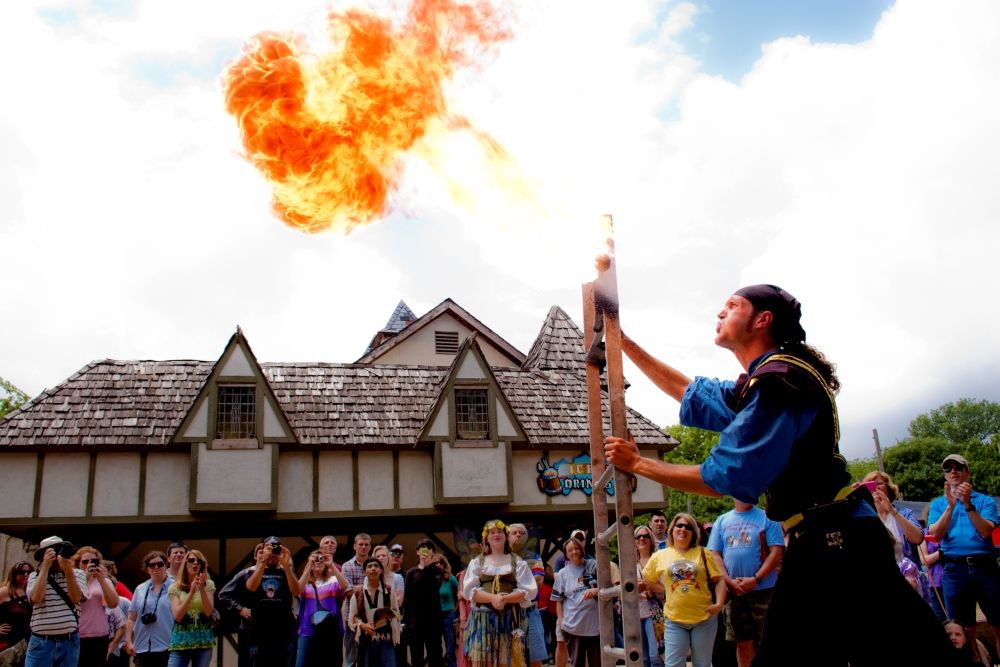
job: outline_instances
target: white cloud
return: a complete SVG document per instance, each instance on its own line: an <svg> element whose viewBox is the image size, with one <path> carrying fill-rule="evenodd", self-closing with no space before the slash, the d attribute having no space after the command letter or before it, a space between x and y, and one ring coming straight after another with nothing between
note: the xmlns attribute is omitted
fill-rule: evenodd
<svg viewBox="0 0 1000 667"><path fill-rule="evenodd" d="M465 74L450 87L455 109L497 138L516 159L546 212L513 200L481 171L467 139L452 137L446 145L463 167L455 176L483 196L476 217L449 201L442 180L418 158L412 158L399 196L400 214L353 235L308 237L286 229L269 215L267 187L239 155L235 124L225 115L217 73L203 72L259 29L298 29L321 35L324 3L138 3L130 16L100 17L78 4L81 22L49 26L24 3L0 3L0 23L8 27L10 51L24 56L5 72L5 101L0 107L0 265L15 288L8 292L0 343L0 373L31 392L55 385L94 357L215 358L238 322L262 360L352 361L402 297L419 313L450 296L525 351L551 304L559 303L580 322L579 283L590 277L582 227L604 211L615 214L624 327L686 372L732 376L738 371L730 355L710 345L717 305L739 283L764 281L781 283L803 300L809 337L840 364L845 448L851 455L867 454L869 429L904 406L934 407L928 397L959 398L967 386L990 386L978 375L997 364L992 333L1000 323L989 306L997 231L1000 124L1000 11L993 2L931 3L903 1L885 14L870 40L860 45L816 44L796 36L769 43L751 72L737 84L701 74L676 37L699 27L693 4L649 1L615 5L517 2L517 35L482 72ZM659 422L674 422L676 408L629 367L630 403ZM152 77L148 65L161 66L170 77Z"/></svg>

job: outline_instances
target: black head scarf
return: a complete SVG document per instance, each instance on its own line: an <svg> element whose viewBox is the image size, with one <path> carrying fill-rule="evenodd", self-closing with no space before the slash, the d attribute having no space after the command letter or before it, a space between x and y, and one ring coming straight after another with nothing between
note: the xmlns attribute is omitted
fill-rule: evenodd
<svg viewBox="0 0 1000 667"><path fill-rule="evenodd" d="M801 304L790 294L778 286L767 284L759 284L741 288L733 294L748 299L757 311L771 311L773 319L769 334L778 345L804 343L806 339L806 334L800 323L801 313Z"/></svg>

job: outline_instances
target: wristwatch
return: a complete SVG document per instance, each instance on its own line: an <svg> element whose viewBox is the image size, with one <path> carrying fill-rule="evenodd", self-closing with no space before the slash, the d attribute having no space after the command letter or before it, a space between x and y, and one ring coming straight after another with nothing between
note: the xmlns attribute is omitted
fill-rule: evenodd
<svg viewBox="0 0 1000 667"><path fill-rule="evenodd" d="M755 576L753 577L757 585L760 585L761 581L761 580L757 575L753 575Z"/></svg>
<svg viewBox="0 0 1000 667"><path fill-rule="evenodd" d="M972 512L976 511L976 510L975 506L971 503L964 505L966 512Z"/></svg>

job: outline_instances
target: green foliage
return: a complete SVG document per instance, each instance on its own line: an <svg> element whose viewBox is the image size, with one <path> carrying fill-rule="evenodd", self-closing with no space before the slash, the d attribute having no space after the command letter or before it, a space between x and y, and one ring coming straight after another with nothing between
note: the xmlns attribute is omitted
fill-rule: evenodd
<svg viewBox="0 0 1000 667"><path fill-rule="evenodd" d="M1000 403L983 400L961 399L954 403L948 403L916 417L909 425L910 437L883 451L886 470L899 486L906 499L928 501L942 493L944 483L940 465L947 454L960 454L968 460L972 473L972 484L977 491L991 495L1000 495L1000 435Z"/></svg>
<svg viewBox="0 0 1000 667"><path fill-rule="evenodd" d="M28 400L28 395L24 392L2 377L0 377L0 419L8 413L16 409Z"/></svg>
<svg viewBox="0 0 1000 667"><path fill-rule="evenodd" d="M861 481L868 473L878 469L877 462L874 456L870 458L848 460L848 470L853 481Z"/></svg>
<svg viewBox="0 0 1000 667"><path fill-rule="evenodd" d="M908 500L928 501L942 493L944 481L941 469L941 461L950 453L957 453L954 446L942 438L933 438L921 437L907 439L885 450L883 455L886 471L900 488L903 497Z"/></svg>
<svg viewBox="0 0 1000 667"><path fill-rule="evenodd" d="M664 460L671 463L698 465L704 461L713 447L718 443L719 433L680 425L675 425L664 429L682 444L664 455ZM719 514L732 509L732 499L728 497L714 498L665 488L666 503L663 509L669 521L673 514L690 511L700 522L713 522ZM647 517L636 523L644 523L648 521Z"/></svg>
<svg viewBox="0 0 1000 667"><path fill-rule="evenodd" d="M927 413L920 415L910 422L909 431L913 438L941 438L955 444L990 443L1000 432L1000 403L964 398L954 403L947 403Z"/></svg>

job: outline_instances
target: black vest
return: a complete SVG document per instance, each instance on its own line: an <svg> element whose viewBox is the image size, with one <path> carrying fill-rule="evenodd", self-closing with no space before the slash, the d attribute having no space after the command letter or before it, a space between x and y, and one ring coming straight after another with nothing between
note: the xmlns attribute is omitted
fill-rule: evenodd
<svg viewBox="0 0 1000 667"><path fill-rule="evenodd" d="M782 521L811 507L832 502L839 491L851 481L846 461L839 451L839 427L836 404L832 393L812 366L800 358L775 352L758 365L750 376L743 374L737 381L734 394L735 405L729 406L736 412L742 410L754 392L765 392L791 408L814 407L817 411L817 416L807 432L794 442L787 465L765 492L767 516L776 521Z"/></svg>

